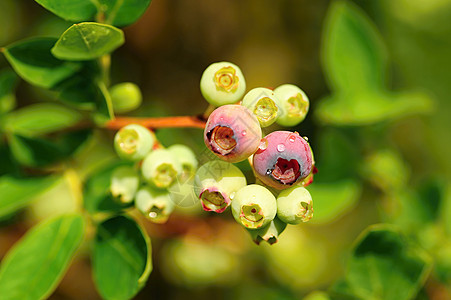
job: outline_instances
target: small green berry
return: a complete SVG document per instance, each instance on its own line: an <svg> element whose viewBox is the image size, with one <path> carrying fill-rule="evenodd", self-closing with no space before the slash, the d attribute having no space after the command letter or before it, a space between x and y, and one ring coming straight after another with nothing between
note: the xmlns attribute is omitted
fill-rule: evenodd
<svg viewBox="0 0 451 300"><path fill-rule="evenodd" d="M133 200L137 190L139 186L139 177L137 173L133 167L127 166L122 166L115 168L112 174L110 188L112 196L118 199L122 203L131 203Z"/></svg>
<svg viewBox="0 0 451 300"><path fill-rule="evenodd" d="M202 76L200 83L201 92L204 98L211 104L217 106L236 103L243 97L246 89L246 83L243 75L239 67L229 62L217 62L219 63L214 63L207 67Z"/></svg>
<svg viewBox="0 0 451 300"><path fill-rule="evenodd" d="M120 129L116 134L114 140L114 145L116 152L122 159L132 161L138 161L144 158L152 149L156 141L156 138L153 132L142 126L137 124L130 124Z"/></svg>
<svg viewBox="0 0 451 300"><path fill-rule="evenodd" d="M282 107L281 114L276 121L279 125L289 127L295 126L304 120L308 112L309 108L309 100L305 93L298 87L294 85L290 84L285 84L276 88L274 91L275 94L280 101Z"/></svg>
<svg viewBox="0 0 451 300"><path fill-rule="evenodd" d="M138 210L146 216L146 218L155 223L161 224L166 222L169 216L174 210L175 206L171 199L168 191L155 189L149 186L140 189L136 194L135 205Z"/></svg>
<svg viewBox="0 0 451 300"><path fill-rule="evenodd" d="M171 153L177 157L182 166L183 171L179 179L183 182L188 179L194 176L198 165L198 161L193 151L188 147L184 145L180 144L174 144L167 148Z"/></svg>
<svg viewBox="0 0 451 300"><path fill-rule="evenodd" d="M181 164L174 154L168 150L164 149L156 149L146 156L143 161L141 169L143 177L150 183L154 186L158 188L167 188L171 186L176 180L178 175L182 173L182 168Z"/></svg>
<svg viewBox="0 0 451 300"><path fill-rule="evenodd" d="M263 241L265 241L271 245L277 242L278 240L279 235L284 231L287 225L287 224L283 222L279 219L276 216L270 223L270 224L264 227L254 230L248 230L251 236L253 241L258 245Z"/></svg>
<svg viewBox="0 0 451 300"><path fill-rule="evenodd" d="M170 196L173 202L179 207L183 207L185 208L192 207L200 203L197 191L196 192L194 181L194 176L184 181L178 180L172 186L168 188L169 193L170 191Z"/></svg>
<svg viewBox="0 0 451 300"><path fill-rule="evenodd" d="M195 178L195 188L201 201L204 211L213 211L221 214L230 204L235 195L238 190L246 185L246 179L240 169L230 163L218 160L213 160L203 165L197 170Z"/></svg>
<svg viewBox="0 0 451 300"><path fill-rule="evenodd" d="M280 219L284 222L288 224L298 224L302 222L306 222L310 220L313 216L313 205L312 198L308 190L301 186L296 186L282 191L279 195L277 199L277 214Z"/></svg>
<svg viewBox="0 0 451 300"><path fill-rule="evenodd" d="M128 82L124 82L126 83L121 83L113 86L110 90L110 94L113 106L114 112L117 113L125 113L134 110L140 106L142 102L142 96L141 92L139 88L136 84Z"/></svg>
<svg viewBox="0 0 451 300"><path fill-rule="evenodd" d="M233 215L236 221L248 229L256 229L264 227L270 223L275 218L277 210L277 204L274 195L265 187L256 184L252 184L239 189L236 193L231 206Z"/></svg>
<svg viewBox="0 0 451 300"><path fill-rule="evenodd" d="M242 102L242 105L248 108L256 116L260 123L261 127L266 127L274 123L278 117L280 113L280 101L272 90L265 88L254 88L245 95Z"/></svg>

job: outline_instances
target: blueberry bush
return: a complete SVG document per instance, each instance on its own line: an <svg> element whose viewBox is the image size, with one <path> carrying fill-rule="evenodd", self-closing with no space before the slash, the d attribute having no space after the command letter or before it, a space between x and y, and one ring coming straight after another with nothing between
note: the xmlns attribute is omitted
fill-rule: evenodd
<svg viewBox="0 0 451 300"><path fill-rule="evenodd" d="M445 1L360 1L340 0L311 2L288 0L274 2L242 1L197 2L150 0L1 0L0 20L0 119L0 299L207 299L213 295L221 299L395 299L451 299L451 217L449 135L448 75L451 28L446 22L451 13L451 5Z"/></svg>

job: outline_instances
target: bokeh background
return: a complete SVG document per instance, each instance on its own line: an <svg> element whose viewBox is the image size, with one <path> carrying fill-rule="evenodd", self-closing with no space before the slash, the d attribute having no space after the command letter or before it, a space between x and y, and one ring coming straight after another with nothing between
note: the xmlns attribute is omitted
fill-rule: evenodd
<svg viewBox="0 0 451 300"><path fill-rule="evenodd" d="M154 0L140 21L125 29L126 42L112 57L112 83L130 81L140 85L144 96L144 105L131 116L198 115L209 106L200 94L199 81L203 71L211 62L232 61L242 69L249 89L256 87L276 87L284 83L292 83L301 87L310 98L310 112L304 122L292 129L308 137L314 151L319 171L310 190L313 195L315 214L311 222L296 226L289 226L276 245L254 245L246 232L234 222L229 211L220 216L201 211L200 207L178 209L166 225L153 225L143 221L152 239L154 269L145 287L135 299L300 299L315 290L326 290L342 276L353 241L369 225L384 222L397 224L434 258L435 270L417 299L451 299L451 265L451 158L451 72L451 0L357 0L353 2L374 23L381 36L388 59L384 91L390 91L389 95L402 94L404 105L412 98L413 110L406 109L392 117L378 116L375 121L353 122L360 117L359 102L372 103L374 95L370 93L351 97L330 108L330 99L340 93L333 91L328 67L320 59L327 37L323 27L331 1L284 0L210 1ZM56 17L31 0L0 0L0 46L7 45L16 40L37 35L58 36L71 24ZM2 221L0 231L0 258L31 225L51 215L74 210L78 200L71 187L71 174L67 174L59 184L36 199L30 207L11 219ZM86 243L51 299L99 299L92 280ZM112 147L112 133L100 132L75 155L75 169L84 176L115 158ZM163 145L185 143L201 156L203 152L202 132L197 129L162 129L156 133ZM21 82L17 90L19 107L40 101L50 101L54 95ZM366 113L378 109L370 104L364 107ZM0 69L8 66L4 57L0 57ZM242 164L242 168L252 177L249 166ZM376 106L385 105L373 100ZM353 55L351 44L349 55Z"/></svg>

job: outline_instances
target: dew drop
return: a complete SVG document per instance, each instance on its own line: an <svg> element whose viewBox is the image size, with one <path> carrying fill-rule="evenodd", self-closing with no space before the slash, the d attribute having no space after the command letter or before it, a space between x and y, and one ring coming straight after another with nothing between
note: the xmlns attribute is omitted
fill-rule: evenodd
<svg viewBox="0 0 451 300"><path fill-rule="evenodd" d="M235 192L232 192L229 196L230 200L234 200L233 199L235 196Z"/></svg>
<svg viewBox="0 0 451 300"><path fill-rule="evenodd" d="M244 130L241 132L242 136L246 136L247 133L246 130Z"/></svg>
<svg viewBox="0 0 451 300"><path fill-rule="evenodd" d="M157 217L157 213L155 212L150 212L149 215L150 218L156 218Z"/></svg>
<svg viewBox="0 0 451 300"><path fill-rule="evenodd" d="M294 135L292 135L289 137L289 141L293 143L295 142L296 138Z"/></svg>
<svg viewBox="0 0 451 300"><path fill-rule="evenodd" d="M259 149L263 151L264 150L266 149L268 145L268 141L264 138L263 138L260 143L259 148Z"/></svg>
<svg viewBox="0 0 451 300"><path fill-rule="evenodd" d="M303 139L308 142L308 137L306 136L304 136Z"/></svg>
<svg viewBox="0 0 451 300"><path fill-rule="evenodd" d="M277 145L277 149L280 153L281 152L285 151L285 145L284 144L281 144Z"/></svg>

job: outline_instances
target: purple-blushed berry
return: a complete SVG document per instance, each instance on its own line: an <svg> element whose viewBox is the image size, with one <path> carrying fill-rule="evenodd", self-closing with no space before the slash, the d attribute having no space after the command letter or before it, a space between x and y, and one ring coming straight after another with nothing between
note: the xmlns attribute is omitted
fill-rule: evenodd
<svg viewBox="0 0 451 300"><path fill-rule="evenodd" d="M130 124L120 129L116 134L114 140L114 145L116 152L121 159L132 161L138 161L144 158L152 149L156 141L156 138L153 132L142 126L137 124Z"/></svg>
<svg viewBox="0 0 451 300"><path fill-rule="evenodd" d="M115 113L125 113L134 110L140 106L142 102L142 96L141 92L139 88L136 84L128 82L123 82L125 83L120 83L111 87L110 91L111 101L112 99L113 108Z"/></svg>
<svg viewBox="0 0 451 300"><path fill-rule="evenodd" d="M262 127L266 127L274 123L278 117L281 113L280 104L279 100L273 91L267 88L254 88L245 95L241 104L249 109L257 118L261 126Z"/></svg>
<svg viewBox="0 0 451 300"><path fill-rule="evenodd" d="M239 105L224 105L214 110L208 118L204 132L204 141L207 147L217 156L223 160L230 162L237 162L245 160L257 150L262 136L261 128L257 119L246 107Z"/></svg>
<svg viewBox="0 0 451 300"><path fill-rule="evenodd" d="M294 85L290 84L285 84L278 87L274 90L275 95L279 100L282 107L280 116L277 118L276 122L280 125L288 127L294 126L298 124L304 120L308 112L309 108L309 100L305 93L298 87Z"/></svg>
<svg viewBox="0 0 451 300"><path fill-rule="evenodd" d="M229 62L217 62L219 63L214 63L207 67L201 78L200 85L201 92L204 98L211 104L217 106L236 103L243 97L246 89L246 83L243 75L239 67Z"/></svg>
<svg viewBox="0 0 451 300"><path fill-rule="evenodd" d="M197 192L202 204L203 209L207 211L213 211L221 214L230 204L236 193L240 189L246 186L246 179L240 169L230 163L218 160L213 160L203 165L197 170L195 178L195 191Z"/></svg>
<svg viewBox="0 0 451 300"><path fill-rule="evenodd" d="M282 190L277 199L277 216L284 222L288 224L293 224L293 225L309 221L313 216L313 203L312 198L308 190L301 186L295 186L288 189Z"/></svg>
<svg viewBox="0 0 451 300"><path fill-rule="evenodd" d="M296 184L309 175L312 169L313 162L311 149L307 142L304 138L300 137L298 133L286 131L276 131L269 134L261 140L259 148L253 157L253 166L256 176L264 183L269 186L279 189L286 189Z"/></svg>
<svg viewBox="0 0 451 300"><path fill-rule="evenodd" d="M166 149L155 149L144 158L141 168L142 174L145 180L155 187L160 188L167 188L171 186L177 179L178 175L182 173L182 166L178 159L173 153Z"/></svg>
<svg viewBox="0 0 451 300"><path fill-rule="evenodd" d="M195 173L198 166L198 161L193 151L188 147L184 145L180 144L174 144L166 149L173 154L177 158L181 164L182 168L182 173L179 177L179 180L183 182L189 179L189 178L193 178Z"/></svg>
<svg viewBox="0 0 451 300"><path fill-rule="evenodd" d="M247 230L250 234L253 241L258 245L263 241L267 242L271 245L277 242L280 234L284 231L287 225L287 224L283 222L277 217L275 217L270 223L270 224L264 227L254 230Z"/></svg>
<svg viewBox="0 0 451 300"><path fill-rule="evenodd" d="M171 200L169 192L165 190L161 190L148 186L146 186L138 190L136 194L135 205L138 210L146 216L146 218L155 223L165 223L170 215L173 211L175 207L175 203Z"/></svg>
<svg viewBox="0 0 451 300"><path fill-rule="evenodd" d="M236 221L246 228L254 230L267 226L276 217L277 207L276 199L272 193L266 188L260 185L252 184L239 189L236 193L231 206L233 215Z"/></svg>
<svg viewBox="0 0 451 300"><path fill-rule="evenodd" d="M122 203L131 203L134 198L139 186L139 177L137 171L133 167L129 166L121 166L114 169L111 178L111 182L110 189L112 196L119 200Z"/></svg>

